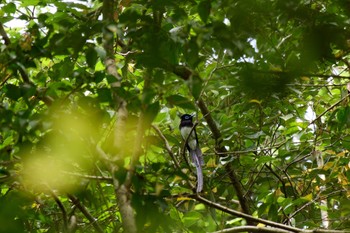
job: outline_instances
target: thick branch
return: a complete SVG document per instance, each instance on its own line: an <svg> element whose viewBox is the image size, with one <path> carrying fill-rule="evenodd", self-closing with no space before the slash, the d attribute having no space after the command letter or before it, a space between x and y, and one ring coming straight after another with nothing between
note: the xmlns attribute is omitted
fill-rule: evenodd
<svg viewBox="0 0 350 233"><path fill-rule="evenodd" d="M5 43L5 45L10 45L11 43L11 42L4 28L2 23L0 23L0 35L2 36Z"/></svg>
<svg viewBox="0 0 350 233"><path fill-rule="evenodd" d="M217 143L218 148L220 148L220 151L218 152L226 152L226 149L225 149L220 145L222 141L221 133L217 126L217 125L212 116L209 110L206 105L202 99L198 99L197 104L201 111L213 135L213 136Z"/></svg>
<svg viewBox="0 0 350 233"><path fill-rule="evenodd" d="M106 56L104 63L107 73L115 77L115 82L111 84L113 90L121 87L121 78L117 70L114 54L114 33L109 29L114 23L115 6L116 0L104 0L102 10L105 24L103 36L103 45L107 55ZM119 168L114 164L109 164L113 179L114 188L116 195L122 219L124 231L130 233L136 233L137 229L135 220L134 211L131 205L129 185L133 172L133 167L128 174L127 184L120 184L114 172ZM114 155L120 158L125 158L123 149L125 136L126 120L128 116L127 105L126 101L118 95L114 90L113 95L115 102L117 117L115 128L114 146L118 154Z"/></svg>
<svg viewBox="0 0 350 233"><path fill-rule="evenodd" d="M224 146L221 145L222 141L221 133L217 126L216 122L215 122L210 113L206 105L202 99L198 99L197 104L206 120L216 142L216 149L219 153L221 152L225 153L227 151ZM250 211L247 199L245 198L242 185L241 184L237 175L233 169L230 163L226 163L225 169L230 179L230 180L236 191L236 193L242 209L246 214L250 214ZM252 223L248 221L248 225L252 225Z"/></svg>

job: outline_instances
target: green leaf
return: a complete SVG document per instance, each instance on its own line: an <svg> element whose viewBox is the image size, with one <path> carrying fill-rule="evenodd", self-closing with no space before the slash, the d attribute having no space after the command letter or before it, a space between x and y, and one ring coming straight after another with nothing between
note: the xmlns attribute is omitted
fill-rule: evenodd
<svg viewBox="0 0 350 233"><path fill-rule="evenodd" d="M95 72L94 77L94 81L95 83L99 83L105 78L106 74L106 73L102 71L97 71L99 72Z"/></svg>
<svg viewBox="0 0 350 233"><path fill-rule="evenodd" d="M20 86L21 94L23 97L28 98L33 96L34 94L35 96L36 90L35 86L28 84L24 84Z"/></svg>
<svg viewBox="0 0 350 233"><path fill-rule="evenodd" d="M21 3L21 7L34 6L39 4L40 2L40 0L26 0Z"/></svg>
<svg viewBox="0 0 350 233"><path fill-rule="evenodd" d="M2 7L1 10L9 14L17 12L16 11L16 5L13 3L11 2L7 4Z"/></svg>
<svg viewBox="0 0 350 233"><path fill-rule="evenodd" d="M199 52L199 48L196 37L192 37L185 47L184 48L184 54L186 61L189 65L189 66L193 68L197 67L200 62Z"/></svg>
<svg viewBox="0 0 350 233"><path fill-rule="evenodd" d="M18 100L21 96L21 91L19 87L15 85L11 84L8 84L5 86L6 90L6 96L11 99L14 100Z"/></svg>
<svg viewBox="0 0 350 233"><path fill-rule="evenodd" d="M98 59L98 55L94 47L89 47L85 52L86 61L88 65L91 69L95 69L95 66Z"/></svg>
<svg viewBox="0 0 350 233"><path fill-rule="evenodd" d="M119 169L114 172L114 177L121 183L122 183L125 181L127 174L127 170L126 172L125 168L121 167Z"/></svg>
<svg viewBox="0 0 350 233"><path fill-rule="evenodd" d="M102 47L97 47L96 45L95 49L97 53L101 60L104 60L106 56L107 53L106 52Z"/></svg>
<svg viewBox="0 0 350 233"><path fill-rule="evenodd" d="M145 116L147 124L148 124L147 127L153 122L159 112L160 107L159 102L156 102L152 104L147 106L145 113Z"/></svg>
<svg viewBox="0 0 350 233"><path fill-rule="evenodd" d="M256 139L260 137L265 135L266 134L262 131L260 131L258 132L253 134L247 135L246 136L247 138L252 139Z"/></svg>
<svg viewBox="0 0 350 233"><path fill-rule="evenodd" d="M180 95L170 95L172 96L168 96L166 99L168 103L168 104L177 106L182 108L187 109L195 110L195 105L194 107L193 103L186 98Z"/></svg>
<svg viewBox="0 0 350 233"><path fill-rule="evenodd" d="M240 163L244 166L250 166L254 164L255 164L255 162L253 156L247 155L243 155L245 156L241 156L240 159Z"/></svg>
<svg viewBox="0 0 350 233"><path fill-rule="evenodd" d="M211 1L209 0L202 0L198 5L198 13L201 19L204 23L206 23L210 14L211 8Z"/></svg>
<svg viewBox="0 0 350 233"><path fill-rule="evenodd" d="M189 87L193 96L196 100L199 98L200 94L201 94L203 81L197 75L193 75L188 82L189 82Z"/></svg>
<svg viewBox="0 0 350 233"><path fill-rule="evenodd" d="M2 149L10 145L11 145L11 144L13 141L13 137L11 136L7 137L6 138L3 142L0 143L0 149Z"/></svg>
<svg viewBox="0 0 350 233"><path fill-rule="evenodd" d="M103 103L104 102L110 102L112 101L112 97L111 90L108 88L99 88L101 89L97 89L98 98L99 102Z"/></svg>
<svg viewBox="0 0 350 233"><path fill-rule="evenodd" d="M310 201L314 198L313 197L312 193L310 193L300 198L302 200L306 201Z"/></svg>
<svg viewBox="0 0 350 233"><path fill-rule="evenodd" d="M202 218L202 215L199 213L201 212L194 211L186 213L183 220L184 220L184 225L188 227L190 227L190 226L198 224L198 220Z"/></svg>
<svg viewBox="0 0 350 233"><path fill-rule="evenodd" d="M158 69L154 72L153 80L152 78L152 80L159 85L162 85L165 79L165 77L164 72Z"/></svg>
<svg viewBox="0 0 350 233"><path fill-rule="evenodd" d="M278 218L278 206L275 204L271 204L268 212L269 219L274 220L272 221L276 221Z"/></svg>
<svg viewBox="0 0 350 233"><path fill-rule="evenodd" d="M270 162L274 160L275 159L270 156L259 156L258 160L255 162L258 164L264 164Z"/></svg>
<svg viewBox="0 0 350 233"><path fill-rule="evenodd" d="M294 118L294 115L292 114L288 114L280 117L281 118L285 121L287 121Z"/></svg>
<svg viewBox="0 0 350 233"><path fill-rule="evenodd" d="M4 24L5 23L10 21L14 19L14 17L0 17L0 22ZM0 12L1 14L1 10Z"/></svg>

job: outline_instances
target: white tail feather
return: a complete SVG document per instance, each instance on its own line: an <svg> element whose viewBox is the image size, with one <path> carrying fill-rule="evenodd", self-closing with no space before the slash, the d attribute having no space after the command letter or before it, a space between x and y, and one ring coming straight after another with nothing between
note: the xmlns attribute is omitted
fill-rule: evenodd
<svg viewBox="0 0 350 233"><path fill-rule="evenodd" d="M204 165L204 161L200 149L199 149L200 154L199 152L198 154L196 153L198 150L194 151L191 151L191 157L192 161L194 164L196 168L197 178L197 193L201 192L203 188L203 180L202 165Z"/></svg>

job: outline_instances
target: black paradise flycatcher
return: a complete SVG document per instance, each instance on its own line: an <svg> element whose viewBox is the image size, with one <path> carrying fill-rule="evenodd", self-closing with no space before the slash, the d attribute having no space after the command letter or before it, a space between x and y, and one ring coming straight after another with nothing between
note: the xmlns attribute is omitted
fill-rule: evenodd
<svg viewBox="0 0 350 233"><path fill-rule="evenodd" d="M192 121L193 117L193 115L185 114L181 116L181 121L179 127L182 137L185 141L187 139L186 147L189 152L192 162L195 166L196 167L197 179L197 193L201 192L203 188L203 178L202 167L204 164L204 162L201 150L199 146L197 134L195 128L193 128L194 125Z"/></svg>

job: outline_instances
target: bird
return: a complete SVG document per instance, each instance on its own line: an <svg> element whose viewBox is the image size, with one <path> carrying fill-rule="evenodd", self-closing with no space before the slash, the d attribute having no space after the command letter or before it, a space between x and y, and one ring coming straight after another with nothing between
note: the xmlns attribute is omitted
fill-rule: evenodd
<svg viewBox="0 0 350 233"><path fill-rule="evenodd" d="M181 121L179 127L180 132L182 137L186 144L186 147L189 152L192 162L195 166L196 167L197 179L197 186L196 190L198 194L199 193L203 190L203 179L202 166L204 165L204 161L201 149L200 148L197 135L196 130L192 121L194 115L187 114L183 114L181 117Z"/></svg>

